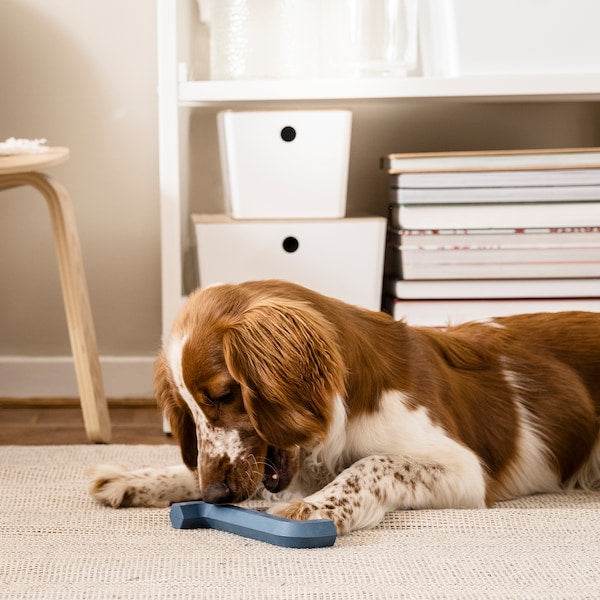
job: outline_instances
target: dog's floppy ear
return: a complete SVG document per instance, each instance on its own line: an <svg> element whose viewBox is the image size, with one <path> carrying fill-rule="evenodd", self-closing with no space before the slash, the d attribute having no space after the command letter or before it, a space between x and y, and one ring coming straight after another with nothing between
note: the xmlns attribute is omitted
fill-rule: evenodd
<svg viewBox="0 0 600 600"><path fill-rule="evenodd" d="M270 444L281 448L325 438L332 416L332 395L343 394L345 377L344 366L334 328L316 309L306 303L277 299L270 299L256 302L225 330L223 341L224 357L230 373L242 386L245 407L256 430Z"/></svg>
<svg viewBox="0 0 600 600"><path fill-rule="evenodd" d="M168 417L172 432L179 444L183 462L188 468L193 469L197 467L197 456L198 448L195 422L181 399L178 399L178 392L173 382L167 360L162 351L154 364L154 379L153 386L159 407Z"/></svg>

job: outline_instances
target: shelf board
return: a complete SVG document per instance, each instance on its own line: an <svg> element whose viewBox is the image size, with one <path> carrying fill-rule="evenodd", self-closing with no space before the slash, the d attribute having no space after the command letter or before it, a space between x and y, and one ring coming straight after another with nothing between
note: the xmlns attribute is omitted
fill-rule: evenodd
<svg viewBox="0 0 600 600"><path fill-rule="evenodd" d="M403 99L443 99L491 101L498 100L530 100L535 101L550 100L600 100L600 74L480 76L437 78L414 77L398 78L292 80L185 81L179 84L179 104L183 106L198 106L216 104L246 102L269 102L339 100Z"/></svg>

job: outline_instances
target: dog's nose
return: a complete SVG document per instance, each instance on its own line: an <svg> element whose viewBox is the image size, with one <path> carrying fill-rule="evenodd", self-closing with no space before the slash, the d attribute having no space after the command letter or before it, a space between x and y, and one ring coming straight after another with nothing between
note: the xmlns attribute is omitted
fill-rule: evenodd
<svg viewBox="0 0 600 600"><path fill-rule="evenodd" d="M229 501L231 497L231 491L224 481L219 483L214 483L209 485L202 490L202 498L205 502L214 504L223 503Z"/></svg>

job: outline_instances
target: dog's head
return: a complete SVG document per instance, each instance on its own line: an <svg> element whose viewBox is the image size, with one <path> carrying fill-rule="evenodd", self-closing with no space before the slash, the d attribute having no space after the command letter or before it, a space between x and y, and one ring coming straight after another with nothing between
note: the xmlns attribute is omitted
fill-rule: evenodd
<svg viewBox="0 0 600 600"><path fill-rule="evenodd" d="M325 439L333 417L333 396L343 394L345 374L335 329L319 308L320 296L293 284L273 281L211 287L192 294L175 322L172 333L156 363L155 388L160 407L168 413L172 429L180 444L183 460L189 468L197 469L203 500L210 502L237 502L249 497L263 484L270 491L277 492L286 488L295 474L299 447L314 445Z"/></svg>

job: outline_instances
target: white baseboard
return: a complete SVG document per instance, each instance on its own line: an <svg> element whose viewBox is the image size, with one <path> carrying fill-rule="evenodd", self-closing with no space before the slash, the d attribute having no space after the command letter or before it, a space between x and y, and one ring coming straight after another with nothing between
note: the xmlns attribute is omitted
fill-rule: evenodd
<svg viewBox="0 0 600 600"><path fill-rule="evenodd" d="M36 357L23 356L0 356L0 397L27 398L79 397L73 359L68 356ZM154 356L101 356L100 360L106 397L111 398L153 398L152 385Z"/></svg>

